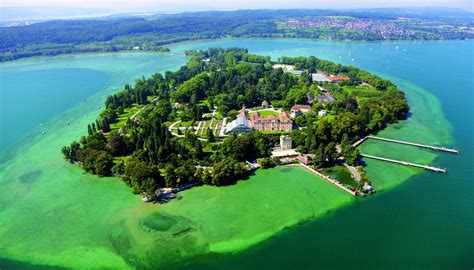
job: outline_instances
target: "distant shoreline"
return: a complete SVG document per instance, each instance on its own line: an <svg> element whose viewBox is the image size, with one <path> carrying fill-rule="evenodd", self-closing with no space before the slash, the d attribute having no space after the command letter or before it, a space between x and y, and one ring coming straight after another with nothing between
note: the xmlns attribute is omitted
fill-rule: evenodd
<svg viewBox="0 0 474 270"><path fill-rule="evenodd" d="M94 55L100 55L102 54L107 55L131 53L140 53L163 54L180 54L173 50L173 48L182 45L199 42L213 42L231 40L252 40L259 41L257 40L268 41L284 41L282 40L290 41L319 42L338 43L361 44L374 44L407 43L433 43L456 42L472 42L474 39L460 39L438 40L390 40L380 41L342 40L322 39L300 38L290 38L292 37L284 38L277 38L257 37L253 38L229 37L222 37L224 38L204 39L199 39L176 42L162 45L163 47L167 47L172 51L166 52L147 50L122 50L111 52L104 51L90 52L85 52L63 53L49 56L45 55L26 57L13 60L0 61L0 65L13 62L17 63L20 61L34 60L53 59L63 57L83 56Z"/></svg>

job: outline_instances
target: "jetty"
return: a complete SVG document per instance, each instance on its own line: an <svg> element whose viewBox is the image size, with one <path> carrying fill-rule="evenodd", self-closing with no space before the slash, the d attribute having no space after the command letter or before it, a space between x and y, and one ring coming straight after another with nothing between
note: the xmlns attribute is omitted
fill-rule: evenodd
<svg viewBox="0 0 474 270"><path fill-rule="evenodd" d="M363 154L361 152L360 156L367 158L394 163L399 164L406 166L416 167L419 168L423 168L423 169L441 173L446 173L447 171L446 169L430 166L424 165L403 161L385 158L371 155Z"/></svg>
<svg viewBox="0 0 474 270"><path fill-rule="evenodd" d="M459 150L455 149L451 149L449 148L436 146L428 145L417 143L398 140L386 138L371 135L367 135L369 136L364 137L353 144L354 147L356 147L363 143L365 140L370 139L379 140L394 143L413 146L432 150L437 151L459 154Z"/></svg>
<svg viewBox="0 0 474 270"><path fill-rule="evenodd" d="M385 138L376 136L369 135L367 138L384 141L401 144L415 146L417 147L430 149L436 151L448 152L450 153L459 154L459 150L455 149L450 149L450 148L434 146L416 143L398 140Z"/></svg>

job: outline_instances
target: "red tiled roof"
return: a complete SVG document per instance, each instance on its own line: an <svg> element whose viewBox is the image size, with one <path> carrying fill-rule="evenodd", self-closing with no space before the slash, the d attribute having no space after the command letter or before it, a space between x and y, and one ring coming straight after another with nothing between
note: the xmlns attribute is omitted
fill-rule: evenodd
<svg viewBox="0 0 474 270"><path fill-rule="evenodd" d="M311 106L307 105L297 105L299 104L295 105L291 107L291 111L307 110L310 110L311 108Z"/></svg>
<svg viewBox="0 0 474 270"><path fill-rule="evenodd" d="M331 81L346 81L351 79L347 76L331 76L327 78Z"/></svg>

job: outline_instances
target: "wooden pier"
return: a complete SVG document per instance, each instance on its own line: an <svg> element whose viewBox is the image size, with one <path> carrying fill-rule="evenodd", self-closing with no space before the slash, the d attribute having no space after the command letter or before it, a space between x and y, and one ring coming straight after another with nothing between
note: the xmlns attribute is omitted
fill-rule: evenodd
<svg viewBox="0 0 474 270"><path fill-rule="evenodd" d="M445 169L439 168L431 166L417 164L404 161L397 160L380 157L371 155L363 154L361 152L360 156L373 159L378 160L399 164L406 166L416 167L419 168L423 168L423 169L441 173L445 173L448 171Z"/></svg>
<svg viewBox="0 0 474 270"><path fill-rule="evenodd" d="M446 148L447 147L442 147L427 145L417 143L409 142L398 140L385 138L369 135L363 139L355 143L355 144L359 145L360 144L367 139L373 139L378 140L395 143L413 146L423 148L430 149L436 151L448 152L450 153L459 154L459 150Z"/></svg>

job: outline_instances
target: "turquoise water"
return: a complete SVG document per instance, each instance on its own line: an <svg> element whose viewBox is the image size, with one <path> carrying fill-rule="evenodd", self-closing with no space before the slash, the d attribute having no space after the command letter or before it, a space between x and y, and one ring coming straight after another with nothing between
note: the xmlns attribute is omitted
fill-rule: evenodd
<svg viewBox="0 0 474 270"><path fill-rule="evenodd" d="M199 269L471 269L474 263L474 227L473 140L474 42L374 43L351 43L296 40L223 40L180 44L172 48L173 52L219 46L246 47L252 52L277 57L281 55L311 55L367 69L392 80L407 93L413 114L407 121L389 128L381 135L428 143L448 145L461 149L461 155L443 154L368 141L361 149L366 152L419 162L425 162L448 168L448 174L436 174L367 160L369 175L380 192L374 196L347 203L322 218L287 229L244 251L232 254L210 253L208 234L224 247L229 234L235 240L241 235L251 238L258 227L278 229L279 208L267 213L264 222L260 222L251 205L246 204L245 220L237 227L218 220L233 214L212 206L212 201L218 199L200 189L192 190L183 200L167 205L168 215L179 211L181 216L165 220L148 220L148 225L177 227L168 222L178 220L180 225L190 224L197 230L181 237L165 236L140 229L144 217L158 209L155 205L144 205L117 178L101 179L84 173L78 168L63 162L59 148L84 133L86 124L95 119L106 96L120 87L123 83L157 71L174 70L187 61L182 54L168 54L130 53L74 56L32 59L0 64L1 126L0 155L3 161L0 165L0 255L0 266L36 269L41 265L71 268L117 268L136 267L153 268L156 260L179 262L184 268ZM193 197L205 199L208 218L204 221L192 208ZM311 199L300 205L292 199L284 198L294 203L295 215L305 212ZM276 205L270 191L266 189L264 207ZM309 185L296 190L293 198L317 187ZM217 189L223 200L233 201L222 195L230 191ZM256 180L240 186L257 186L262 183ZM314 199L316 213L323 196ZM232 195L240 200L246 200L243 192ZM334 195L334 204L345 199ZM281 190L283 181L275 184ZM251 201L259 198L249 194ZM287 206L284 214L292 213Z"/></svg>
<svg viewBox="0 0 474 270"><path fill-rule="evenodd" d="M118 91L127 82L132 82L144 75L149 75L158 71L165 71L171 69L175 69L185 62L182 56L167 54L133 53L120 53L116 54L99 54L50 58L36 58L4 63L0 64L0 133L0 157L22 140L27 140L28 136L32 136L32 129L35 133L52 132L42 125L47 121L75 106L81 104L85 112L93 106L99 107L103 105L103 101L99 98L88 100L90 96L101 93L100 97L104 97L114 91ZM64 125L77 119L77 115L60 118ZM90 116L91 122L95 119Z"/></svg>
<svg viewBox="0 0 474 270"><path fill-rule="evenodd" d="M423 173L412 177L404 184L366 199L360 199L353 205L344 208L322 219L286 231L264 243L245 252L228 256L208 256L190 264L189 269L411 269L471 269L474 265L474 194L473 171L474 113L472 105L474 100L474 42L384 43L376 44L364 43L290 42L242 41L238 44L258 53L265 52L273 56L290 54L297 55L322 55L326 58L346 64L353 64L394 80L407 94L415 112L408 121L401 126L395 126L385 133L403 139L438 144L448 144L460 149L462 155L440 154L433 164L448 168L448 174ZM370 145L363 147L362 151L377 151L383 156L399 156L407 158L414 149L378 144L376 149ZM369 174L381 178L390 178L388 165L367 160ZM439 99L432 102L426 92L413 91L421 87ZM440 101L442 112L438 110L430 111L430 107L435 107ZM417 105L424 102L431 106L418 110ZM449 123L443 122L438 113L444 114ZM223 44L235 45L228 41ZM417 127L407 129L403 126Z"/></svg>

